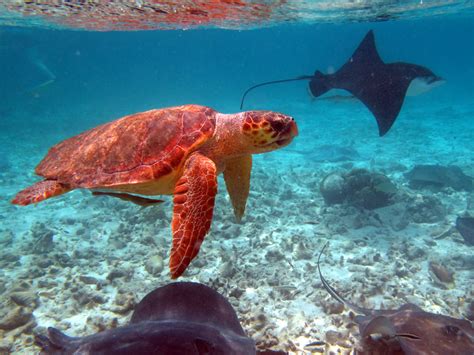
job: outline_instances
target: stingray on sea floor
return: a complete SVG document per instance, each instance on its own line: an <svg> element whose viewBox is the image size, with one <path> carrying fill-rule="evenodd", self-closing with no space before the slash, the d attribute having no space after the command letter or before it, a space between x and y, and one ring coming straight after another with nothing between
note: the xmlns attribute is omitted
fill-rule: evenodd
<svg viewBox="0 0 474 355"><path fill-rule="evenodd" d="M36 344L42 348L44 354L124 354L195 355L214 354L226 355L267 354L284 354L284 352L268 350L256 352L255 342L244 333L236 314L230 303L221 295L212 289L202 284L190 282L177 282L158 288L146 295L135 308L129 324L124 326L83 337L69 337L53 327L48 328L48 335L37 335Z"/></svg>
<svg viewBox="0 0 474 355"><path fill-rule="evenodd" d="M320 279L327 292L336 300L360 315L355 317L355 321L358 325L363 347L362 354L400 354L415 355L424 354L443 355L447 354L466 355L474 355L474 329L469 321L424 311L416 305L408 303L394 310L377 310L360 307L345 300L326 280L321 273L320 264L320 259L327 245L326 243L318 256L317 265Z"/></svg>
<svg viewBox="0 0 474 355"><path fill-rule="evenodd" d="M384 63L378 53L375 43L374 34L371 29L367 34L347 62L333 74L324 74L318 70L312 75L303 75L293 78L266 82L255 85L246 90L242 97L240 108L242 109L246 95L255 88L266 85L301 80L309 80L309 90L314 97L318 97L333 89L342 89L347 91L362 102L372 113L375 117L378 125L380 137L385 135L393 125L400 111L406 95L414 96L430 90L445 81L436 75L429 69L419 65L401 62L389 63Z"/></svg>
<svg viewBox="0 0 474 355"><path fill-rule="evenodd" d="M405 174L405 176L409 181L411 187L416 189L420 188L431 187L438 189L446 187L450 187L456 190L461 190L472 191L474 186L472 177L465 175L463 171L457 166L424 165L415 165L412 170Z"/></svg>

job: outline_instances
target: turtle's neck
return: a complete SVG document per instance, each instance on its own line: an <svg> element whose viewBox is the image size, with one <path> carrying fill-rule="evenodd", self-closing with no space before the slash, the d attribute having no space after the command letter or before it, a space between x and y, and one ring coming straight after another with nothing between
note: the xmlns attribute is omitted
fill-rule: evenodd
<svg viewBox="0 0 474 355"><path fill-rule="evenodd" d="M216 113L216 127L214 136L200 149L202 153L214 161L218 167L218 170L221 170L220 165L225 165L225 161L239 156L251 154L251 150L243 136L241 128L243 124L243 113L229 114Z"/></svg>

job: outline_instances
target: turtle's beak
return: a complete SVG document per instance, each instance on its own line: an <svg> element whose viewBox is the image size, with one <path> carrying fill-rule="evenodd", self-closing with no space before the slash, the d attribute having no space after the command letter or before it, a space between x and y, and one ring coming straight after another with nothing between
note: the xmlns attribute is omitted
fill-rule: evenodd
<svg viewBox="0 0 474 355"><path fill-rule="evenodd" d="M298 135L298 129L296 123L294 119L290 117L286 125L283 129L279 135L279 139L275 142L280 147L288 145L293 139L295 137Z"/></svg>
<svg viewBox="0 0 474 355"><path fill-rule="evenodd" d="M288 124L291 136L294 137L296 137L297 136L299 132L298 133L298 128L296 124L296 122L292 117L291 120L289 124Z"/></svg>

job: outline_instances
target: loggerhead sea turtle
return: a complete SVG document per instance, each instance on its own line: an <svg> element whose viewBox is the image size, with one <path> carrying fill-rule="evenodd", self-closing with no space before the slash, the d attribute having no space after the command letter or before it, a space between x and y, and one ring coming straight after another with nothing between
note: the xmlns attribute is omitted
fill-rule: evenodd
<svg viewBox="0 0 474 355"><path fill-rule="evenodd" d="M35 169L36 173L45 179L19 192L11 203L19 205L27 205L80 188L110 192L112 196L118 191L123 200L125 194L155 195L174 194L172 229L173 239L169 265L172 279L179 277L197 254L201 244L210 227L217 190L217 175L222 172L237 220L242 219L249 191L252 160L251 154L268 152L288 145L298 133L297 126L293 118L282 114L269 111L251 111L232 114L222 114L208 107L193 105L185 105L134 114L102 125L66 140L51 148L46 156ZM133 201L134 195L129 195L129 199Z"/></svg>

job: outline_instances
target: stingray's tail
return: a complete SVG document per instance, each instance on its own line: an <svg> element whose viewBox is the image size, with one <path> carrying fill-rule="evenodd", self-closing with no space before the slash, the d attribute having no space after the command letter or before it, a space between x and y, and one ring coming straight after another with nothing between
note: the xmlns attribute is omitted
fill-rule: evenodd
<svg viewBox="0 0 474 355"><path fill-rule="evenodd" d="M324 94L335 87L331 85L330 79L329 81L329 76L324 74L318 70L315 73L311 78L311 80L309 84L309 88L312 95L316 98Z"/></svg>
<svg viewBox="0 0 474 355"><path fill-rule="evenodd" d="M258 87L274 84L287 82L303 80L309 80L313 78L313 76L311 75L303 75L294 78L284 79L265 82L257 84L247 89L244 93L241 99L240 109L242 110L244 103L245 98L248 93L252 90Z"/></svg>
<svg viewBox="0 0 474 355"><path fill-rule="evenodd" d="M328 241L323 247L317 258L317 267L320 279L322 284L325 289L330 295L332 298L346 306L350 309L357 313L367 315L371 314L372 312L371 310L356 305L348 301L341 296L327 281L323 276L321 271L320 264L320 259L324 251L328 244Z"/></svg>

